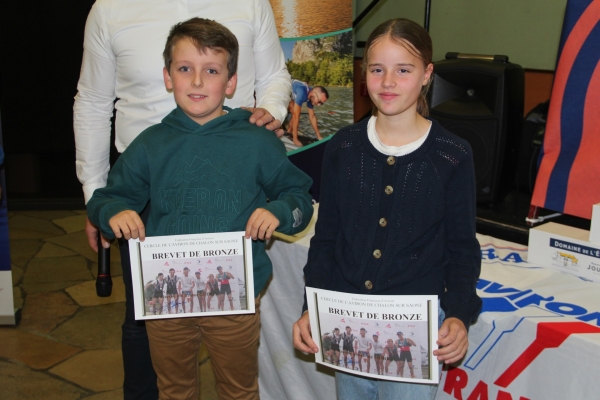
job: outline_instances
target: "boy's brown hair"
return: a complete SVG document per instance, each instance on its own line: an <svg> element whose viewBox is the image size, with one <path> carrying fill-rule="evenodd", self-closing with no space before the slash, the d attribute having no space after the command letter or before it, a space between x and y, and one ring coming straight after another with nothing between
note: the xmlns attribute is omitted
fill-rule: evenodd
<svg viewBox="0 0 600 400"><path fill-rule="evenodd" d="M239 53L239 47L237 39L233 33L223 25L211 20L196 17L177 24L172 27L168 36L163 54L166 69L170 72L173 48L178 41L186 38L191 40L197 48L199 52L205 53L207 48L215 52L220 52L224 51L228 53L228 80L236 73Z"/></svg>

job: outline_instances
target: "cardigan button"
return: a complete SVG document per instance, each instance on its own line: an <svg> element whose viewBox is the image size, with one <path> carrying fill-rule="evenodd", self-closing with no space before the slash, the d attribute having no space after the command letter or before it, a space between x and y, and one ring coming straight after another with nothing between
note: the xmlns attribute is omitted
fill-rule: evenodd
<svg viewBox="0 0 600 400"><path fill-rule="evenodd" d="M365 283L365 285L366 289L371 290L373 287L373 285L371 281L369 280L368 279Z"/></svg>
<svg viewBox="0 0 600 400"><path fill-rule="evenodd" d="M388 196L389 195L393 193L393 187L388 185L388 186L385 187L385 192Z"/></svg>
<svg viewBox="0 0 600 400"><path fill-rule="evenodd" d="M382 254L380 250L378 249L377 249L373 252L373 256L377 259L379 259L380 258Z"/></svg>
<svg viewBox="0 0 600 400"><path fill-rule="evenodd" d="M381 218L379 221L379 225L382 227L385 227L387 224L387 220L385 218Z"/></svg>
<svg viewBox="0 0 600 400"><path fill-rule="evenodd" d="M390 155L387 159L387 162L389 166L394 165L395 161L395 157L391 156Z"/></svg>

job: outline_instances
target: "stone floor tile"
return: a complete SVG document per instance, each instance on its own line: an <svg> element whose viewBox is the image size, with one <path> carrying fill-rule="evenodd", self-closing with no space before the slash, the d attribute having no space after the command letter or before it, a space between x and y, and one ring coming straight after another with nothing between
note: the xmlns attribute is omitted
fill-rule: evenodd
<svg viewBox="0 0 600 400"><path fill-rule="evenodd" d="M86 400L122 400L123 398L123 391L122 389L118 389L116 390L108 391L100 393L94 394L90 396L83 398Z"/></svg>
<svg viewBox="0 0 600 400"><path fill-rule="evenodd" d="M78 254L71 250L51 243L44 243L40 251L34 256L37 258L62 257L71 256Z"/></svg>
<svg viewBox="0 0 600 400"><path fill-rule="evenodd" d="M121 350L89 350L82 352L60 364L52 368L49 372L59 376L82 387L95 391L106 391L118 389L122 386L123 380L123 371Z"/></svg>
<svg viewBox="0 0 600 400"><path fill-rule="evenodd" d="M60 228L50 221L41 218L26 216L28 215L18 214L9 219L9 231L12 239L13 237L13 230L35 232L39 233L41 238L45 237L61 235L65 234L65 231Z"/></svg>
<svg viewBox="0 0 600 400"><path fill-rule="evenodd" d="M45 369L57 364L67 359L81 351L81 349L76 347L67 345L38 335L26 332L17 327L0 327L0 358L10 359L19 361L34 369Z"/></svg>
<svg viewBox="0 0 600 400"><path fill-rule="evenodd" d="M96 294L95 281L87 281L71 287L67 288L66 291L80 306L94 306L121 302L125 302L125 292L123 280L119 277L116 277L112 279L113 284L111 297L98 297Z"/></svg>
<svg viewBox="0 0 600 400"><path fill-rule="evenodd" d="M69 296L62 292L50 292L46 293L30 294L27 296L23 307L21 320L18 326L22 329L33 332L46 334L52 331L66 320L75 314L79 307ZM78 345L77 343L62 341L66 343Z"/></svg>
<svg viewBox="0 0 600 400"><path fill-rule="evenodd" d="M13 284L13 286L17 285L21 279L23 274L23 269L14 265L12 266L11 267L11 273Z"/></svg>
<svg viewBox="0 0 600 400"><path fill-rule="evenodd" d="M93 278L88 266L87 260L81 256L74 256L70 257L50 258L34 258L29 262L23 278L23 283L32 283L53 282L70 281L89 280Z"/></svg>
<svg viewBox="0 0 600 400"><path fill-rule="evenodd" d="M89 245L87 237L83 231L70 233L60 236L45 239L44 241L52 243L69 249L92 261L97 262L97 254Z"/></svg>
<svg viewBox="0 0 600 400"><path fill-rule="evenodd" d="M13 305L15 309L18 309L23 307L24 301L22 290L21 291L20 287L16 286L17 287L13 287Z"/></svg>
<svg viewBox="0 0 600 400"><path fill-rule="evenodd" d="M0 384L1 396L3 400L41 399L48 400L72 400L78 399L90 392L88 392L69 383L51 376L47 373L32 371L25 366L5 361L0 360Z"/></svg>
<svg viewBox="0 0 600 400"><path fill-rule="evenodd" d="M61 227L67 233L82 231L85 229L86 215L78 214L63 218L55 219L52 220L53 223Z"/></svg>
<svg viewBox="0 0 600 400"><path fill-rule="evenodd" d="M125 303L118 303L93 307L84 307L73 317L59 326L55 330L51 332L50 336L62 342L83 348L87 350L102 349L121 349L121 326L123 322L125 314Z"/></svg>
<svg viewBox="0 0 600 400"><path fill-rule="evenodd" d="M27 295L31 294L47 292L55 292L81 283L84 281L60 281L58 282L51 282L29 283L21 283L19 286Z"/></svg>
<svg viewBox="0 0 600 400"><path fill-rule="evenodd" d="M43 239L54 236L47 233L28 230L14 228L9 230L10 239L13 240L36 239Z"/></svg>
<svg viewBox="0 0 600 400"><path fill-rule="evenodd" d="M11 263L19 267L24 267L28 261L34 257L42 246L43 242L39 240L28 239L18 240L12 237L12 233L10 233L10 241L9 243L10 247Z"/></svg>
<svg viewBox="0 0 600 400"><path fill-rule="evenodd" d="M60 257L65 257L77 255L78 254L73 251L65 248L51 243L45 243L40 250L35 256L37 258Z"/></svg>
<svg viewBox="0 0 600 400"><path fill-rule="evenodd" d="M51 221L55 219L64 218L71 216L78 215L78 211L64 210L31 210L27 211L20 211L15 214L28 216L42 219Z"/></svg>
<svg viewBox="0 0 600 400"><path fill-rule="evenodd" d="M60 236L43 239L45 242L49 242L69 249L81 255L94 262L97 262L98 258L97 252L94 251L89 245L87 237L83 231L70 233ZM116 241L113 243L110 249L110 258L111 262L120 262L120 257L119 248Z"/></svg>

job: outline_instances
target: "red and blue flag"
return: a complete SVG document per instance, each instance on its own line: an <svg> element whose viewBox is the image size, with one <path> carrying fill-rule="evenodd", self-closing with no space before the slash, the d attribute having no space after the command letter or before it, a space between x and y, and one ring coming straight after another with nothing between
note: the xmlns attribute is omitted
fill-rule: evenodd
<svg viewBox="0 0 600 400"><path fill-rule="evenodd" d="M568 214L591 219L592 205L600 202L600 0L568 0L560 43L557 65L551 98L544 140L543 153L532 199L533 205Z"/></svg>

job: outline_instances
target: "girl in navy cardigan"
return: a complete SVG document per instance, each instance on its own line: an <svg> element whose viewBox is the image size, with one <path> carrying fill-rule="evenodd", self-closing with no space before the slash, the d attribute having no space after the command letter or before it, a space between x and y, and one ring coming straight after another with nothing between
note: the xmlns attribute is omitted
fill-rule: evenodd
<svg viewBox="0 0 600 400"><path fill-rule="evenodd" d="M480 248L475 235L475 178L471 148L468 143L447 131L434 120L427 119L428 111L426 96L433 74L431 39L426 31L416 23L405 19L394 19L383 23L374 30L367 41L363 63L368 92L376 108L376 116L340 130L327 145L323 166L319 216L304 270L306 286L348 293L383 295L437 295L440 300L440 325L435 355L440 362L452 363L464 358L468 345L467 328L476 319L482 305L475 289L480 270ZM433 385L413 384L367 378L336 371L336 384L338 399L432 399L438 387ZM315 354L318 349L310 334L309 316L306 311L293 327L294 345L298 350Z"/></svg>

